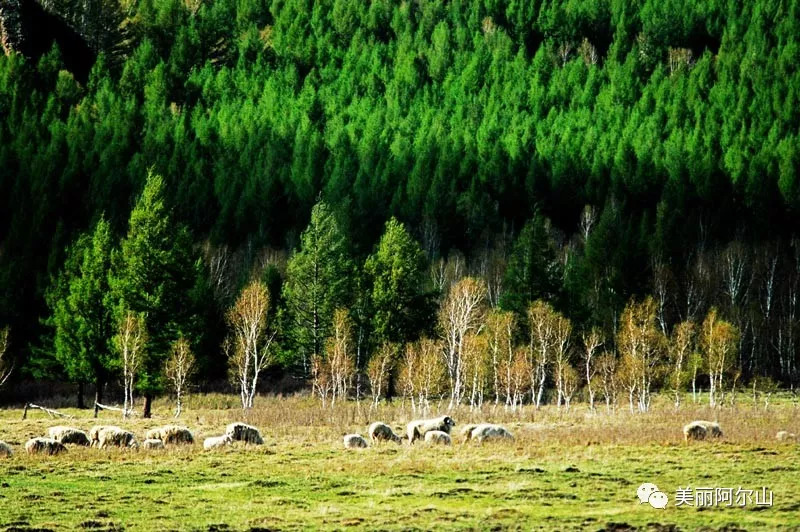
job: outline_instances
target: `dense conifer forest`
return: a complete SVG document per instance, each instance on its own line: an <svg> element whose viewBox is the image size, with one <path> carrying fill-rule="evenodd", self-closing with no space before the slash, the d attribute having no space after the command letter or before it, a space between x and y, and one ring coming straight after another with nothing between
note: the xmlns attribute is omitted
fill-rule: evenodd
<svg viewBox="0 0 800 532"><path fill-rule="evenodd" d="M422 397L413 363L440 352L442 389L424 389L462 403L494 394L508 403L524 399L522 388L512 391L511 367L532 375L528 400L539 403L545 385L560 402L607 370L622 391L629 376L642 410L649 404L650 381L654 387L728 389L740 382L797 386L800 332L800 3L796 1L556 0L332 0L107 0L91 3L49 0L41 4L84 41L79 51L56 39L40 52L19 53L8 44L0 58L0 328L7 327L5 365L15 369L9 380L54 379L95 386L126 379L127 325L146 327L147 335L134 386L146 398L167 390L163 364L179 339L187 338L198 360L193 382L202 385L222 380L230 361L269 344L265 370L310 383L321 396L406 393ZM262 310L252 346L236 336L250 303ZM536 329L543 323L566 328L569 345L559 352L556 338ZM595 368L589 348L594 333L604 354Z"/></svg>

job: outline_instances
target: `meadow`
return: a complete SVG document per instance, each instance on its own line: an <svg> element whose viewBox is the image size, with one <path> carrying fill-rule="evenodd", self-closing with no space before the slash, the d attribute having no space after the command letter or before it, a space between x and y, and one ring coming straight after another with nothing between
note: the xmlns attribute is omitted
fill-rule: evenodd
<svg viewBox="0 0 800 532"><path fill-rule="evenodd" d="M104 411L94 420L91 411L63 409L73 420L50 419L44 412L30 411L25 421L20 408L0 409L0 439L12 445L17 453L0 461L0 530L272 530L327 529L403 530L466 529L694 530L699 529L752 530L800 528L800 444L775 440L778 429L800 433L800 410L797 399L787 394L765 408L742 398L736 406L714 410L688 402L678 411L662 396L647 414L630 414L626 409L590 414L584 404L573 405L569 411L548 407L511 413L501 407L485 406L480 413L462 407L451 413L458 424L486 420L501 422L515 434L514 442L442 447L385 443L362 450L343 450L342 434L365 431L370 421L384 420L398 430L413 417L409 404L398 401L371 410L366 403L349 402L324 409L309 397L258 397L254 409L243 414L234 395L193 395L180 421L194 431L197 440L224 432L225 424L241 419L259 427L266 442L261 446L236 445L220 451L203 451L201 444L158 451L74 448L56 457L27 456L22 447L28 438L46 433L48 427L64 423L86 429L95 424L116 424L134 431L141 440L148 428L173 422L168 401L156 401L153 419L120 420L119 415ZM768 488L774 493L773 506L717 507L701 508L674 505L677 487L741 487L748 489ZM691 419L718 419L726 434L721 441L684 443L680 427ZM654 482L670 498L666 510L639 503L635 489L643 482Z"/></svg>

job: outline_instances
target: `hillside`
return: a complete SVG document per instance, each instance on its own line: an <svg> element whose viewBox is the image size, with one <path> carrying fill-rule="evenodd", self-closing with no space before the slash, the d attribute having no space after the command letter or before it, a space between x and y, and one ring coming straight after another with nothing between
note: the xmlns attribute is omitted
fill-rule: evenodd
<svg viewBox="0 0 800 532"><path fill-rule="evenodd" d="M194 287L192 326L201 363L200 381L216 380L225 361L219 350L232 297L255 272L270 288L283 367L293 372L299 364L298 335L290 332L292 271L286 260L301 245L313 205L323 199L337 218L353 264L361 265L374 250L390 217L399 220L420 245L425 293L436 303L448 286L435 269L484 277L494 304L524 315L531 300L546 299L582 330L597 325L613 340L623 308L631 297L655 296L662 332L683 320L701 320L713 306L737 327L737 365L745 377L765 375L789 385L797 379L800 198L800 5L795 1L569 0L388 1L114 0L88 4L61 0L46 2L42 17L55 17L82 40L86 56L76 57L76 47L0 55L0 323L12 328L11 355L24 370L15 377L60 376L67 370L53 359L55 335L47 298L70 263L67 250L106 219L113 243L128 233L131 212L149 174L162 176L164 201L190 257L179 264L196 264L196 276L174 286ZM418 302L402 329L373 337L402 342L431 332L433 306ZM74 65L97 54L89 74ZM359 294L360 276L344 292ZM363 331L382 331L380 323L369 323Z"/></svg>

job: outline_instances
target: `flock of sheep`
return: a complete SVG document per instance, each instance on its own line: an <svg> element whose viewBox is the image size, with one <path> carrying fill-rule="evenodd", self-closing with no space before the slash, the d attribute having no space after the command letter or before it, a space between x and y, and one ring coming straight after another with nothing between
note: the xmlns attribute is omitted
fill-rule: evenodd
<svg viewBox="0 0 800 532"><path fill-rule="evenodd" d="M380 422L374 422L368 429L368 436L373 443L388 441L400 443L406 438L411 445L417 440L423 440L427 443L449 445L453 442L450 433L455 424L452 418L448 416L443 416L435 419L417 420L408 423L405 436L398 436L387 424ZM514 440L513 435L505 428L500 425L486 423L465 425L461 430L462 442L474 441L481 443L491 440ZM702 440L723 437L723 432L718 422L701 420L691 422L683 427L684 441L695 440ZM343 444L347 448L368 448L367 440L359 434L349 434L344 436ZM784 430L777 432L776 439L780 441L790 441L797 440L796 434Z"/></svg>
<svg viewBox="0 0 800 532"><path fill-rule="evenodd" d="M683 431L685 441L692 440L704 440L708 438L720 438L724 435L718 422L698 420L690 423L684 426ZM797 440L796 434L783 430L776 433L777 441L793 441Z"/></svg>
<svg viewBox="0 0 800 532"><path fill-rule="evenodd" d="M388 441L400 443L406 438L411 445L418 439L430 444L450 445L453 441L450 435L451 429L457 424L450 416L442 416L437 418L411 421L406 428L406 434L399 436L394 432L390 426L382 422L373 422L368 429L368 436L373 443ZM483 423L465 425L461 431L462 442L475 441L481 443L485 441L502 439L513 440L513 435L506 429L500 425ZM344 446L351 449L368 447L366 439L359 434L348 434L343 437Z"/></svg>
<svg viewBox="0 0 800 532"><path fill-rule="evenodd" d="M139 444L133 433L116 426L94 426L87 432L71 427L58 426L49 428L47 437L34 437L23 446L28 454L54 455L67 451L67 445L90 446L100 448L113 447L138 448ZM410 421L406 428L406 433L401 436L397 435L389 425L380 421L370 424L367 435L373 444L390 441L400 444L405 439L410 445L419 440L429 444L449 445L453 442L450 433L456 423L449 415L436 418ZM195 440L191 430L174 424L148 430L140 447L150 450L162 449L169 445L193 444ZM224 434L203 439L203 448L207 450L230 446L235 440L251 444L263 445L263 439L257 428L240 422L228 424ZM460 432L463 444L470 441L480 443L496 440L514 440L513 435L504 426L488 423L465 425ZM718 422L698 420L683 426L684 440L702 440L722 437L723 433ZM359 434L346 434L343 439L344 447L350 449L367 448L368 444L366 439ZM776 439L780 441L797 440L796 434L783 430L777 433ZM0 440L0 457L12 455L12 447Z"/></svg>
<svg viewBox="0 0 800 532"><path fill-rule="evenodd" d="M56 455L67 451L67 445L72 445L102 448L112 447L129 448L139 448L139 443L133 433L116 426L94 426L87 432L73 427L58 426L49 428L47 437L35 437L27 441L24 447L28 454ZM195 439L191 431L185 427L174 425L169 425L148 430L140 447L150 450L164 449L166 445L194 444ZM203 442L204 449L214 449L230 445L235 441L241 441L252 444L263 444L263 440L257 428L237 421L227 426L225 434L207 438ZM11 446L0 440L0 456L10 456L12 452Z"/></svg>

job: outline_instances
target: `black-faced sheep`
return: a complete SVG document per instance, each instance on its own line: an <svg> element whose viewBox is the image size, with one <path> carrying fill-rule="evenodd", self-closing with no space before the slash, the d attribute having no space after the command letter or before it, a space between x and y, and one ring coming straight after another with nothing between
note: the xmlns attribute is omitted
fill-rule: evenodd
<svg viewBox="0 0 800 532"><path fill-rule="evenodd" d="M58 441L50 438L39 437L33 438L26 442L25 447L26 452L30 455L37 454L55 455L67 451L65 445Z"/></svg>
<svg viewBox="0 0 800 532"><path fill-rule="evenodd" d="M368 447L366 440L359 434L347 434L343 438L344 447L349 449L364 448Z"/></svg>
<svg viewBox="0 0 800 532"><path fill-rule="evenodd" d="M194 439L193 435L189 429L185 427L174 425L168 425L149 430L146 434L146 439L160 439L165 445L176 444L194 444Z"/></svg>
<svg viewBox="0 0 800 532"><path fill-rule="evenodd" d="M787 431L783 430L780 430L776 435L776 439L779 441L789 441L796 440L797 438L795 433L791 433Z"/></svg>
<svg viewBox="0 0 800 532"><path fill-rule="evenodd" d="M694 421L684 426L683 431L685 441L691 440L703 440L707 438L720 438L723 434L719 424L717 422L698 420L699 421Z"/></svg>
<svg viewBox="0 0 800 532"><path fill-rule="evenodd" d="M48 434L51 439L54 439L64 444L72 444L84 446L90 446L90 439L86 432L75 428L63 426L56 426L48 429Z"/></svg>
<svg viewBox="0 0 800 532"><path fill-rule="evenodd" d="M434 419L410 421L407 426L407 432L409 443L413 444L418 439L423 439L427 432L436 430L449 434L451 429L455 424L454 420L448 416L442 416Z"/></svg>
<svg viewBox="0 0 800 532"><path fill-rule="evenodd" d="M164 449L164 442L160 439L150 438L146 438L142 444L142 448L148 450L159 450Z"/></svg>
<svg viewBox="0 0 800 532"><path fill-rule="evenodd" d="M513 435L506 429L503 426L494 424L479 424L473 428L470 434L470 440L482 443L487 441L504 439L513 440Z"/></svg>
<svg viewBox="0 0 800 532"><path fill-rule="evenodd" d="M236 422L228 425L226 429L226 434L230 436L235 441L243 441L247 443L259 444L263 444L263 440L257 428L240 422Z"/></svg>
<svg viewBox="0 0 800 532"><path fill-rule="evenodd" d="M394 433L391 427L384 423L380 422L373 422L368 429L368 433L371 440L374 443L382 441L392 441L398 443L402 441L401 437Z"/></svg>
<svg viewBox="0 0 800 532"><path fill-rule="evenodd" d="M441 431L437 430L430 430L425 433L424 440L427 444L451 445L452 441L450 435L446 432Z"/></svg>
<svg viewBox="0 0 800 532"><path fill-rule="evenodd" d="M98 431L98 447L102 449L108 446L125 447L137 447L138 445L135 438L135 435L118 427L106 427Z"/></svg>
<svg viewBox="0 0 800 532"><path fill-rule="evenodd" d="M13 454L11 446L6 443L2 441L0 441L0 457L9 457Z"/></svg>
<svg viewBox="0 0 800 532"><path fill-rule="evenodd" d="M220 448L228 446L232 444L233 440L231 436L227 434L219 436L211 437L206 438L203 443L203 448L207 450L212 449Z"/></svg>

